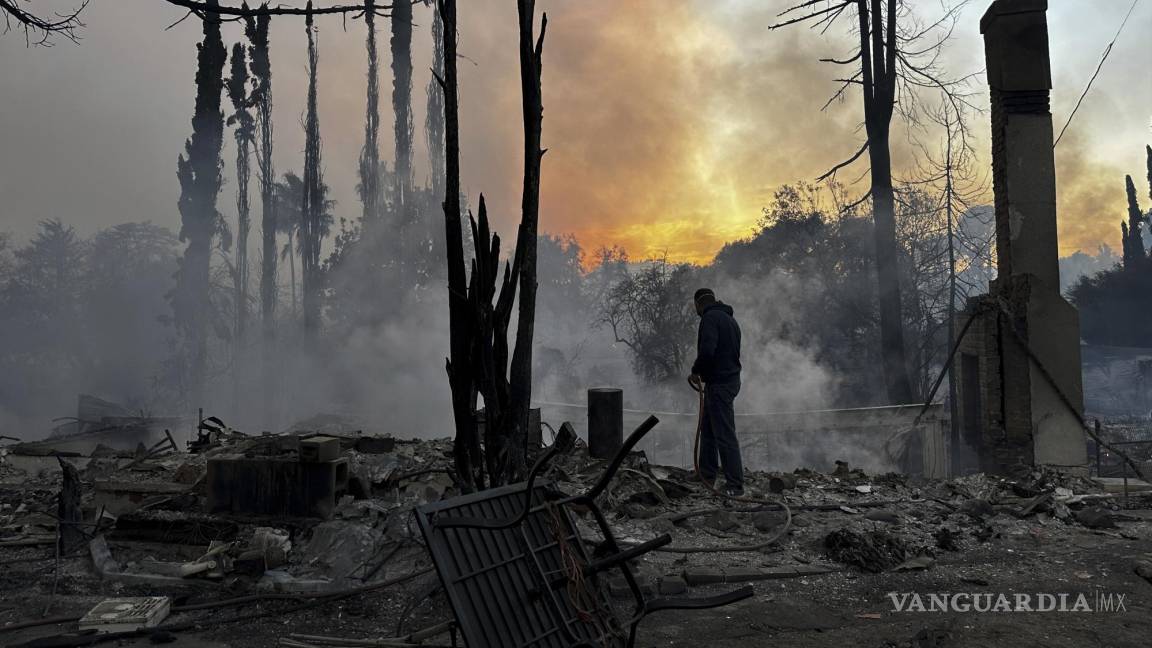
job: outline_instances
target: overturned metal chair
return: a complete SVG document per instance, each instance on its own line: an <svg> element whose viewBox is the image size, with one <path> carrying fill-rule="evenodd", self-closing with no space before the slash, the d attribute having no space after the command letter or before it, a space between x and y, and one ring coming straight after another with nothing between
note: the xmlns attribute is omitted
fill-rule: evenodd
<svg viewBox="0 0 1152 648"><path fill-rule="evenodd" d="M569 497L549 483L536 484L537 477L557 454L569 452L576 442L571 425L564 424L555 442L535 464L525 482L426 505L416 510L416 517L468 648L632 648L639 623L648 613L673 609L703 609L723 606L752 596L751 586L709 598L645 598L628 564L632 559L672 542L668 533L633 547L621 548L594 499L604 491L632 448L659 421L651 416L631 434L595 485L585 493ZM620 619L599 580L604 572L614 569L621 573L635 601L630 617ZM595 559L591 558L572 516L573 508L590 511L602 535L601 552L608 555Z"/></svg>

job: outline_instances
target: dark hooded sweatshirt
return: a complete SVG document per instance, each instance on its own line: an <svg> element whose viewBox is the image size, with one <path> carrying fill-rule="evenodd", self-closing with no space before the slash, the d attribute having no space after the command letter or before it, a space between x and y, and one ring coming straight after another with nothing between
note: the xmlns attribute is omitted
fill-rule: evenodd
<svg viewBox="0 0 1152 648"><path fill-rule="evenodd" d="M741 334L739 326L733 316L733 309L727 304L717 302L707 307L701 317L698 334L698 355L692 366L692 373L700 375L705 383L716 384L727 384L739 381L741 369L740 356Z"/></svg>

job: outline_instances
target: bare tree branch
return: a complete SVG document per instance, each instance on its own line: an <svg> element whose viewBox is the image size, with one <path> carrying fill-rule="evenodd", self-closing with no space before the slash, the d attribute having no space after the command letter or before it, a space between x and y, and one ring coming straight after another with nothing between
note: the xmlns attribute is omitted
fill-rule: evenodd
<svg viewBox="0 0 1152 648"><path fill-rule="evenodd" d="M49 47L53 45L52 38L56 36L62 36L75 43L79 40L77 30L85 26L78 17L88 4L89 0L85 0L74 10L65 14L56 13L51 17L41 17L17 6L17 0L0 0L0 12L4 13L5 23L4 34L14 29L23 29L27 46L35 45Z"/></svg>
<svg viewBox="0 0 1152 648"><path fill-rule="evenodd" d="M867 150L869 142L866 140L856 152L851 157L844 161L835 165L828 171L817 178L815 182L822 182L828 179L834 179L835 175L839 170L852 164L862 156Z"/></svg>
<svg viewBox="0 0 1152 648"><path fill-rule="evenodd" d="M800 17L790 19L772 25L768 28L773 30L790 25L807 21L814 18L835 12L839 13L841 11L852 4L849 0L805 15ZM814 3L805 3L809 5Z"/></svg>
<svg viewBox="0 0 1152 648"><path fill-rule="evenodd" d="M858 52L850 58L846 59L824 58L819 59L820 62L825 62L837 64L842 65L846 65L854 62L860 59L862 53Z"/></svg>
<svg viewBox="0 0 1152 648"><path fill-rule="evenodd" d="M203 0L163 0L170 4L186 8L201 17L207 13L237 17L248 17L285 15L312 16L330 14L353 14L354 19L362 16L365 10L365 4L343 5L337 5L326 7L305 8L281 6L271 7L264 5L253 8L243 5L239 7L221 5L217 6L211 5ZM389 4L376 5L375 15L387 17L393 5ZM422 4L422 0L406 0L413 4ZM0 2L9 2L12 0L0 0Z"/></svg>

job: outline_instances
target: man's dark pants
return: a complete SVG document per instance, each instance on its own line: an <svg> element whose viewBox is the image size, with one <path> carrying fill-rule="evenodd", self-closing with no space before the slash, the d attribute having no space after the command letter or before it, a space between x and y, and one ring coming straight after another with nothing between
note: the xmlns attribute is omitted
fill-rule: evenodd
<svg viewBox="0 0 1152 648"><path fill-rule="evenodd" d="M723 469L727 488L743 489L743 471L739 443L735 432L734 401L740 389L740 381L724 384L705 384L705 390L703 418L701 432L699 464L702 476L709 481L714 480L718 470L718 463Z"/></svg>

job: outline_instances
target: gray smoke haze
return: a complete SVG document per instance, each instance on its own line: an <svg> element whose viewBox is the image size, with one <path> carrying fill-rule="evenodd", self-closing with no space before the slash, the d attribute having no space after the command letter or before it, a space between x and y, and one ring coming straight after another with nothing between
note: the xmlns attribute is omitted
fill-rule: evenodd
<svg viewBox="0 0 1152 648"><path fill-rule="evenodd" d="M544 71L544 146L550 150L543 168L542 229L576 234L588 249L621 243L639 258L669 251L674 258L705 263L725 241L745 234L776 186L815 176L856 149L859 106L855 96L820 113L838 73L816 59L844 53L846 33L765 29L789 3L782 0L635 0L631 2L547 0L537 4L551 16ZM0 229L28 239L41 219L58 217L73 221L85 236L115 223L143 220L177 228L175 158L190 130L197 27L191 19L165 32L185 12L159 0L95 0L86 13L82 44L28 49L19 34L0 36L0 131L6 135L0 154ZM1125 170L1140 169L1152 102L1152 47L1139 31L1152 17L1152 6L1140 3L1070 130L1058 149L1064 255L1112 240L1124 198L1113 190ZM512 224L519 200L520 152L518 77L514 2L471 0L461 4L462 163L466 193L486 192L503 230ZM324 51L319 84L327 179L344 216L356 213L355 173L362 137L365 56L363 22L326 18L319 22ZM1054 78L1053 107L1055 122L1062 125L1129 4L1124 0L1052 0L1049 19ZM298 126L306 85L305 49L299 25L288 19L271 22L278 170L299 169L304 136ZM987 3L971 2L944 60L955 73L977 72L984 66L977 22ZM417 6L414 15L414 124L425 120L420 90L429 82L431 60L429 8ZM380 147L392 151L391 115L385 112ZM427 155L416 148L416 181L427 177ZM1077 172L1086 166L1113 168L1119 176ZM70 0L37 1L47 11L71 6ZM908 145L902 133L892 144L906 162ZM239 27L229 24L223 30L228 44L240 38ZM986 127L977 127L981 156L987 150ZM1081 166L1063 164L1064 156L1078 156ZM937 3L916 3L930 15Z"/></svg>
<svg viewBox="0 0 1152 648"><path fill-rule="evenodd" d="M856 147L858 108L852 101L816 113L836 84L817 58L842 52L843 35L822 38L802 30L765 33L783 3L739 0L541 2L551 17L544 64L545 144L541 230L575 235L587 254L600 245L622 244L639 259L661 254L706 265L723 242L745 236L779 184L815 176ZM178 226L176 157L190 131L197 26L191 21L164 32L183 12L157 0L96 1L87 15L82 44L27 50L19 37L0 36L0 133L0 231L16 234L0 251L0 275L9 276L4 304L37 317L4 318L0 433L34 438L47 432L49 418L73 414L77 393L89 392L156 415L195 411L173 394L167 301L177 245L146 268L125 263L122 250L90 251L86 275L113 278L101 286L84 281L55 296L14 269L40 220L59 217L85 239L118 223L149 221L173 230ZM318 349L305 344L292 332L286 269L281 272L281 353L275 412L264 416L258 340L234 357L225 333L217 337L207 411L246 431L275 430L319 413L346 414L369 430L404 436L440 437L451 433L451 415L443 361L448 349L444 282L431 282L416 296L398 303L385 323L350 327ZM1065 252L1113 239L1122 204L1122 172L1142 169L1142 148L1131 143L1146 133L1152 96L1147 39L1122 39L1057 155ZM486 192L497 229L510 241L518 214L521 146L514 6L501 0L461 3L463 174L470 203ZM734 306L745 335L745 380L738 407L743 414L820 409L843 405L844 376L814 349L778 334L782 328L803 329L812 313L796 306L822 288L828 277L772 271L756 278L710 277L721 298ZM629 408L691 413L695 398L682 382L651 386L633 372L626 349L596 324L597 301L542 284L540 300L562 295L540 313L536 354L538 399L582 404L586 387L623 386ZM356 168L362 137L364 53L362 23L327 19L320 24L324 55L319 79L325 170L339 218L357 215ZM1056 123L1064 119L1127 3L1051 3ZM299 125L306 81L304 47L298 23L272 21L277 170L300 170L304 135ZM415 8L413 122L422 124L431 53L429 11ZM973 5L948 59L961 72L982 67L976 21L982 8ZM694 422L669 418L659 431L679 443ZM234 185L228 163L219 207L231 221ZM392 148L391 115L385 113L380 148L386 161ZM417 136L415 179L427 178L427 157ZM572 418L582 428L581 412L555 410L549 421ZM1147 23L1150 7L1140 6L1131 26ZM227 43L240 38L238 25L224 25ZM232 138L226 136L225 162L234 158ZM897 157L907 158L909 143L896 142ZM441 223L435 207L419 217ZM52 297L29 306L30 293ZM233 390L232 371L240 374L240 391ZM79 310L58 311L70 299Z"/></svg>

